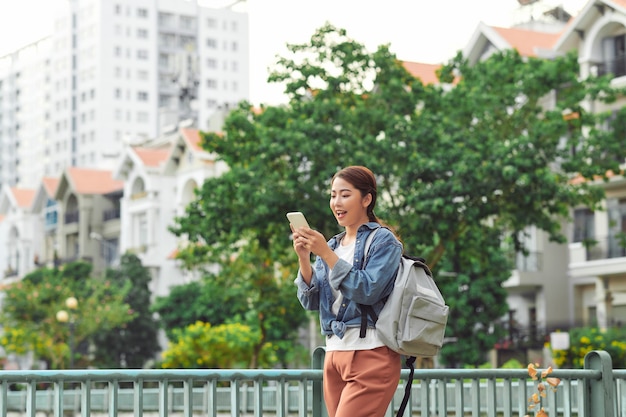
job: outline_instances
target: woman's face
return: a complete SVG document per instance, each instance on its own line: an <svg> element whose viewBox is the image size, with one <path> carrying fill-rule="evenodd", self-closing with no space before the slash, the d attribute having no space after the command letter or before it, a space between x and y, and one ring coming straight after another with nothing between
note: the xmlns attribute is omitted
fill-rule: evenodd
<svg viewBox="0 0 626 417"><path fill-rule="evenodd" d="M367 208L371 200L371 195L362 196L360 191L351 184L342 178L338 177L333 180L331 189L330 208L336 218L339 225L345 227L355 226L357 227L364 223L368 222Z"/></svg>

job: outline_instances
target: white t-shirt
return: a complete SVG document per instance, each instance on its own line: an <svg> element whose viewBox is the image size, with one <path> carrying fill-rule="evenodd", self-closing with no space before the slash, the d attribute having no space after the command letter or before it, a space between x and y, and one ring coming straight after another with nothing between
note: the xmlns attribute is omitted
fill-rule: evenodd
<svg viewBox="0 0 626 417"><path fill-rule="evenodd" d="M360 338L360 327L351 327L346 330L343 339L333 334L326 337L326 351L340 351L367 350L379 347L385 345L378 337L375 329L371 328L367 328L366 334L365 338ZM340 243L334 251L340 259L344 260L352 265L355 251L355 241L350 244L345 246ZM332 288L333 295L335 296L335 300L332 306L332 311L336 316L343 301L343 294L339 291ZM332 268L329 273L332 275Z"/></svg>

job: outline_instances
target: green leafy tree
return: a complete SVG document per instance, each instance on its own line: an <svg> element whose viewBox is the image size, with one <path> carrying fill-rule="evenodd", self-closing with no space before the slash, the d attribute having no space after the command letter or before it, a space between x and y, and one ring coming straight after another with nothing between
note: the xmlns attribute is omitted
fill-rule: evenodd
<svg viewBox="0 0 626 417"><path fill-rule="evenodd" d="M409 74L385 45L370 54L342 30L326 24L313 35L309 44L289 45L290 55L279 59L269 81L285 83L289 105L256 109L243 102L230 116L221 134L208 133L203 136L203 146L223 159L231 169L219 178L208 179L184 215L177 219L172 231L197 243L180 253L189 266L227 259L245 236L267 249L272 259L294 274L298 263L290 250L289 231L284 214L295 209L304 211L311 225L328 237L339 231L327 205L329 179L339 168L349 165L366 165L375 171L382 194L378 199L377 214L396 228L408 253L424 256L434 272L465 272L475 289L496 287L509 272L496 270L488 265L503 266L498 248L504 239L512 241L513 249L523 251L523 230L532 225L545 230L554 241L564 242L560 226L573 206L581 204L598 209L604 191L584 181L572 182L572 178L604 178L626 155L617 127L624 125L624 114L590 113L584 103L613 101L622 92L611 87L607 78L580 78L575 54L547 60L523 58L514 50L498 53L472 67L459 54L440 70L441 85L426 85ZM469 330L499 319L503 310L486 307L506 304L504 292L471 291L471 298L452 314ZM475 351L466 360L474 361L492 346L491 338L472 337L462 341L466 349ZM458 299L459 286L445 284L447 300ZM462 243L476 244L479 235L490 236L489 246L471 247ZM460 261L457 271L443 270ZM448 336L459 330L451 324ZM485 314L475 314L480 303Z"/></svg>
<svg viewBox="0 0 626 417"><path fill-rule="evenodd" d="M3 307L0 316L0 323L3 328L0 343L7 353L23 354L33 352L36 359L45 361L51 369L66 368L70 362L73 343L75 364L80 367L91 365L87 352L88 341L94 334L122 325L134 317L124 299L129 286L113 287L109 281L91 278L91 264L77 262L66 265L63 269L41 269L4 289ZM57 313L62 310L69 312L70 324L57 321ZM65 303L69 297L75 297L78 301L76 311L69 310Z"/></svg>
<svg viewBox="0 0 626 417"><path fill-rule="evenodd" d="M130 288L124 300L130 307L129 314L132 314L132 319L121 326L96 334L93 339L96 347L95 354L95 363L99 366L105 368L143 368L149 361L153 360L160 349L157 337L158 331L158 323L153 317L150 309L151 293L149 286L151 279L150 271L141 264L141 260L134 254L127 253L121 257L120 267L106 270L106 279L111 282L113 288Z"/></svg>
<svg viewBox="0 0 626 417"><path fill-rule="evenodd" d="M159 317L159 321L167 336L170 340L174 339L174 330L181 329L198 321L218 325L225 323L229 318L244 316L248 310L245 292L238 286L229 286L222 280L222 276L210 274L200 281L193 281L186 284L173 286L167 296L158 296L151 308Z"/></svg>
<svg viewBox="0 0 626 417"><path fill-rule="evenodd" d="M285 366L302 361L303 353L297 342L297 331L306 317L292 293L293 285L287 275L277 276L275 265L266 250L256 247L252 243L243 246L229 262L224 264L219 274L209 274L201 281L174 287L168 296L159 298L152 309L159 314L169 339L173 341L177 340L180 329L198 322L210 324L210 332L224 324L241 323L258 334L253 347L248 366L252 368L274 366L277 362ZM170 361L180 349L176 349L167 354ZM181 342L188 348L195 346ZM232 331L244 328L235 326ZM267 355L268 349L272 350L272 355ZM244 334L240 336L250 341Z"/></svg>

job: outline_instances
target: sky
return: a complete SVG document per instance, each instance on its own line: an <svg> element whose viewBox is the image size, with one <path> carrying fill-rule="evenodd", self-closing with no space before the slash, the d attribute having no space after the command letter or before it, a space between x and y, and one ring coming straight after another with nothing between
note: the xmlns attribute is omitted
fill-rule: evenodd
<svg viewBox="0 0 626 417"><path fill-rule="evenodd" d="M445 62L466 46L481 21L490 26L510 27L531 14L537 14L541 7L561 5L574 15L586 4L586 0L542 0L530 6L521 6L518 0L316 0L247 0L236 6L248 9L250 30L250 101L257 105L261 103L276 104L284 101L282 86L267 84L268 70L276 61L276 55L286 56L286 43L307 43L317 28L327 22L339 28L346 29L348 36L362 44L372 53L381 44L389 44L391 50L401 60L435 64ZM43 37L50 32L52 25L51 17L56 7L65 0L0 0L0 56ZM218 6L231 4L234 0L200 0Z"/></svg>

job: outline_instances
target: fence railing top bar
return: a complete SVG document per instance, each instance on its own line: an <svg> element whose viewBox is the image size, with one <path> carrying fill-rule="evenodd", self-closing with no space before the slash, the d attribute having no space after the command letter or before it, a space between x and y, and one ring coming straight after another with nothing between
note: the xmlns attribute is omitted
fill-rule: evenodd
<svg viewBox="0 0 626 417"><path fill-rule="evenodd" d="M165 380L172 381L195 380L205 380L209 379L221 381L242 380L276 380L299 381L304 379L315 380L322 380L322 371L313 369L207 369L129 370L107 369L85 370L38 370L0 371L0 381L14 382L45 381L54 380L68 382L105 381L115 380L120 381L156 381ZM419 380L494 379L530 380L530 376L526 369L416 369L414 379ZM601 371L589 369L556 369L546 376L564 379L585 379L598 380L602 378ZM613 371L615 377L626 379L626 370L617 370ZM404 379L408 378L409 370L403 369L400 376ZM537 369L539 376L543 369Z"/></svg>
<svg viewBox="0 0 626 417"><path fill-rule="evenodd" d="M414 377L416 380L423 379L489 379L493 378L500 379L531 379L527 369L499 369L416 369ZM554 377L564 379L602 379L601 371L588 369L555 369L546 377ZM403 369L401 374L404 378L408 377L409 369ZM537 369L537 375L540 375L544 369Z"/></svg>
<svg viewBox="0 0 626 417"><path fill-rule="evenodd" d="M276 380L299 381L304 379L315 380L322 380L322 370L284 369L205 369L191 370L187 369L153 370L132 370L102 369L94 370L84 369L82 370L38 370L0 371L0 381L15 382L28 382L32 381L39 382L54 380L68 382L101 381L115 380L120 381L157 381L210 380L226 381L233 380Z"/></svg>

